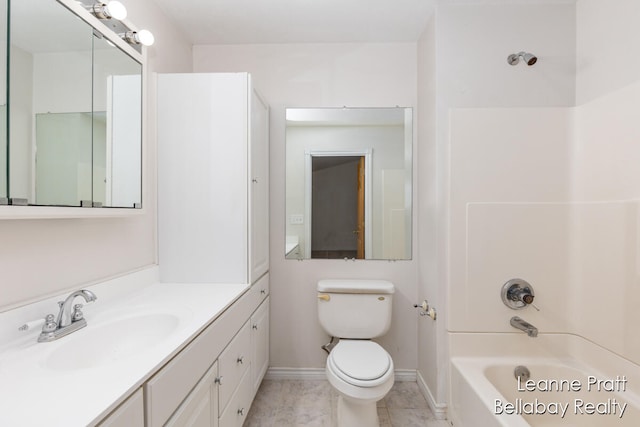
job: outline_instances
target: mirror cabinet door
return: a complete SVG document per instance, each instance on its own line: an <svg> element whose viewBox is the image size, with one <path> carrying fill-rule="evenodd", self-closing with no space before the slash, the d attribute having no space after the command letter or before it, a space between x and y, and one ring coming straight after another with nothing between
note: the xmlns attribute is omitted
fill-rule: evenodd
<svg viewBox="0 0 640 427"><path fill-rule="evenodd" d="M55 206L140 208L142 199L142 64L112 42L57 0L0 0L3 39L0 68L6 74L0 77L0 204Z"/></svg>
<svg viewBox="0 0 640 427"><path fill-rule="evenodd" d="M49 0L22 0L11 2L9 102L9 165L10 175L9 198L14 199L26 199L30 205L80 206L81 201L92 201L91 172L92 100L92 28L57 2Z"/></svg>
<svg viewBox="0 0 640 427"><path fill-rule="evenodd" d="M93 106L93 201L109 207L141 207L141 188L142 136L141 122L142 114L142 65L109 42L100 33L95 33L94 42L93 91L94 95Z"/></svg>

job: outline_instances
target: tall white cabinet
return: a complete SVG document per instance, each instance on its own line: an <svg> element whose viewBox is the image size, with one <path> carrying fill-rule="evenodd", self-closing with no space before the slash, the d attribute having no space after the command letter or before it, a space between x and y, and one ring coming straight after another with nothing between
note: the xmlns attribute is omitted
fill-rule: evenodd
<svg viewBox="0 0 640 427"><path fill-rule="evenodd" d="M252 283L268 271L269 261L269 228L268 195L269 184L268 155L268 107L252 86L249 73L219 73L207 74L194 73L190 74L158 74L158 188L159 256L161 280L167 282Z"/></svg>
<svg viewBox="0 0 640 427"><path fill-rule="evenodd" d="M243 313L234 326L227 325L226 333L232 338L220 353L211 349L221 342L211 343L197 352L201 356L203 351L212 356L202 363L210 369L186 398L179 392L172 400L163 396L163 378L173 375L183 379L191 369L192 363L175 364L184 367L163 371L145 385L146 425L198 425L214 427L240 427L268 367L269 356L269 181L268 106L254 89L249 73L229 73L197 74L158 74L158 231L160 277L162 282L195 283L248 283L252 287L233 307L238 306L233 313ZM201 369L192 377L200 378ZM227 319L237 316L227 313Z"/></svg>

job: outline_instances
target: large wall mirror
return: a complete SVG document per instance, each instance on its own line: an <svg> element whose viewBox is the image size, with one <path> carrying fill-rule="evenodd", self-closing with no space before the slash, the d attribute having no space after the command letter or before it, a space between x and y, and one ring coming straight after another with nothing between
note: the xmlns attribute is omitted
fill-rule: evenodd
<svg viewBox="0 0 640 427"><path fill-rule="evenodd" d="M2 44L8 50L9 66L7 120L8 132L4 131L5 140L0 142L4 157L0 157L3 179L0 184L4 191L0 196L7 203L17 205L140 208L142 200L142 124L142 66L140 61L117 46L85 20L57 0L11 0L9 20L3 20L5 26L9 23L9 44ZM6 2L3 6L6 15ZM0 78L3 83L8 79Z"/></svg>
<svg viewBox="0 0 640 427"><path fill-rule="evenodd" d="M286 224L285 255L287 259L329 258L334 259L387 259L392 260L411 259L412 195L412 137L413 131L412 108L286 108Z"/></svg>

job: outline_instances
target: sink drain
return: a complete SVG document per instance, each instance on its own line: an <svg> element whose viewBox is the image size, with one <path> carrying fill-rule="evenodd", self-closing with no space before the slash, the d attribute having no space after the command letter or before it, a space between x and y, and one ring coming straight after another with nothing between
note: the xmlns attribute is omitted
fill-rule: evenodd
<svg viewBox="0 0 640 427"><path fill-rule="evenodd" d="M520 380L520 382L525 382L530 379L530 372L529 370L526 366L520 365L514 369L514 374L515 378Z"/></svg>

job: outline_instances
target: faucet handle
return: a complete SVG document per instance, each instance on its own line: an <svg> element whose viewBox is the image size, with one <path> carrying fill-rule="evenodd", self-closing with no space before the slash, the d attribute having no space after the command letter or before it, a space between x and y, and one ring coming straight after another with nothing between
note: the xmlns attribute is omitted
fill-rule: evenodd
<svg viewBox="0 0 640 427"><path fill-rule="evenodd" d="M77 304L75 305L74 306L74 310L72 314L72 321L75 322L83 319L83 314L82 310L83 306L82 304Z"/></svg>
<svg viewBox="0 0 640 427"><path fill-rule="evenodd" d="M48 314L45 318L44 324L42 329L42 333L47 333L54 332L57 328L57 324L54 319L54 315L52 314Z"/></svg>

